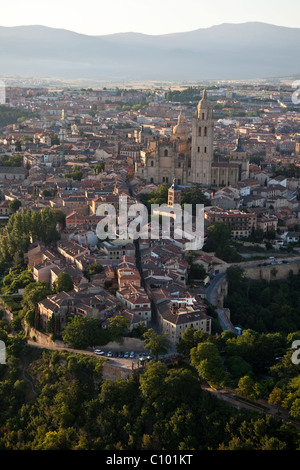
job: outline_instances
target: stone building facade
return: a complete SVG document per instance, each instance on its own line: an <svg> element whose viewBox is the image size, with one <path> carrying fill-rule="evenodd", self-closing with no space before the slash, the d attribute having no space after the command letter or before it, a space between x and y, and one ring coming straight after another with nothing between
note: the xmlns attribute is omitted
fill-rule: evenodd
<svg viewBox="0 0 300 470"><path fill-rule="evenodd" d="M139 156L135 161L135 174L145 180L146 184L152 183L158 185L165 183L171 184L175 178L178 185L187 185L197 183L204 187L220 187L234 184L244 178L249 178L249 163L247 155L241 147L240 139L235 150L227 161L217 161L214 157L214 127L213 108L204 89L203 95L192 118L191 128L185 121L181 113L178 118L177 125L173 127L171 137L161 137L153 136L148 139L145 149L141 151Z"/></svg>

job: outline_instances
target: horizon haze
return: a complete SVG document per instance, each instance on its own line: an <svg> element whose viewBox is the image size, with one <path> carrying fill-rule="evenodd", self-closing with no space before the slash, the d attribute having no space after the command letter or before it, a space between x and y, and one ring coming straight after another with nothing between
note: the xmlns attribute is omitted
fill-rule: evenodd
<svg viewBox="0 0 300 470"><path fill-rule="evenodd" d="M0 42L3 46L0 64L3 76L18 76L42 78L71 79L149 81L158 80L173 81L255 79L277 78L298 75L300 71L297 59L300 40L300 28L283 27L260 22L247 22L239 24L226 23L208 28L200 28L196 30L156 36L138 33L121 33L94 36L81 34L66 30L37 25L13 27L0 27Z"/></svg>

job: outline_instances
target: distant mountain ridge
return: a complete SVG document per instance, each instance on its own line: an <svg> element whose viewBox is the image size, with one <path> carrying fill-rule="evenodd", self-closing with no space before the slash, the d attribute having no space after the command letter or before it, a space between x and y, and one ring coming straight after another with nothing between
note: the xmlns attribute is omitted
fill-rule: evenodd
<svg viewBox="0 0 300 470"><path fill-rule="evenodd" d="M85 35L66 30L34 25L35 26L0 27L0 65L1 75L15 75L33 77L66 78L81 78L103 80L177 80L237 79L268 78L296 75L300 73L300 65L298 60L300 40L300 28L291 28L256 22L237 24L224 24L182 33L177 33L153 36L140 33L121 33L98 36Z"/></svg>

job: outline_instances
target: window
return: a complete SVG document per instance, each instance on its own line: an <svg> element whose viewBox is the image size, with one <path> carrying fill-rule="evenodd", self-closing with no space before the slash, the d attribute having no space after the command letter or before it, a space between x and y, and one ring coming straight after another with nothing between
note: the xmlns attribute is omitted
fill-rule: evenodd
<svg viewBox="0 0 300 470"><path fill-rule="evenodd" d="M202 118L204 121L205 117L205 113L202 113Z"/></svg>
<svg viewBox="0 0 300 470"><path fill-rule="evenodd" d="M154 161L152 159L151 161L151 167L155 166L154 165Z"/></svg>
<svg viewBox="0 0 300 470"><path fill-rule="evenodd" d="M200 153L200 147L198 147L198 153Z"/></svg>
<svg viewBox="0 0 300 470"><path fill-rule="evenodd" d="M198 135L201 136L202 130L201 126L200 128L199 126L199 131Z"/></svg>
<svg viewBox="0 0 300 470"><path fill-rule="evenodd" d="M168 155L168 151L166 148L164 151L164 156L167 157Z"/></svg>
<svg viewBox="0 0 300 470"><path fill-rule="evenodd" d="M204 153L207 153L207 147L204 147Z"/></svg>
<svg viewBox="0 0 300 470"><path fill-rule="evenodd" d="M204 130L204 136L207 136L207 127L205 127Z"/></svg>

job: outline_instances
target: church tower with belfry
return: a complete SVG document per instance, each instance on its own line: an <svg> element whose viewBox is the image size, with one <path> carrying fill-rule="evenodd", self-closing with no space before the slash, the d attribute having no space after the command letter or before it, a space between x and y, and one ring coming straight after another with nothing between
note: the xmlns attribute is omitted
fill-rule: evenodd
<svg viewBox="0 0 300 470"><path fill-rule="evenodd" d="M184 117L181 111L178 117L178 122L173 128L170 136L150 136L145 147L135 161L135 175L147 184L161 185L165 183L169 185L175 180L175 187L170 188L170 206L179 193L177 188L198 184L205 188L216 188L228 186L249 178L249 159L247 153L242 147L240 138L238 138L236 147L231 153L229 160L222 157L214 158L214 128L213 107L208 97L205 89L202 96L192 117L192 122Z"/></svg>
<svg viewBox="0 0 300 470"><path fill-rule="evenodd" d="M168 205L169 207L173 207L175 203L176 204L181 205L181 191L177 184L176 178L174 178L172 186L169 188L168 193Z"/></svg>
<svg viewBox="0 0 300 470"><path fill-rule="evenodd" d="M195 113L192 119L192 136L191 159L191 164L188 175L188 181L192 183L198 183L203 186L211 186L211 173L214 154L213 148L214 130L213 109L212 105L208 99L206 90L204 90L202 98L199 102Z"/></svg>

